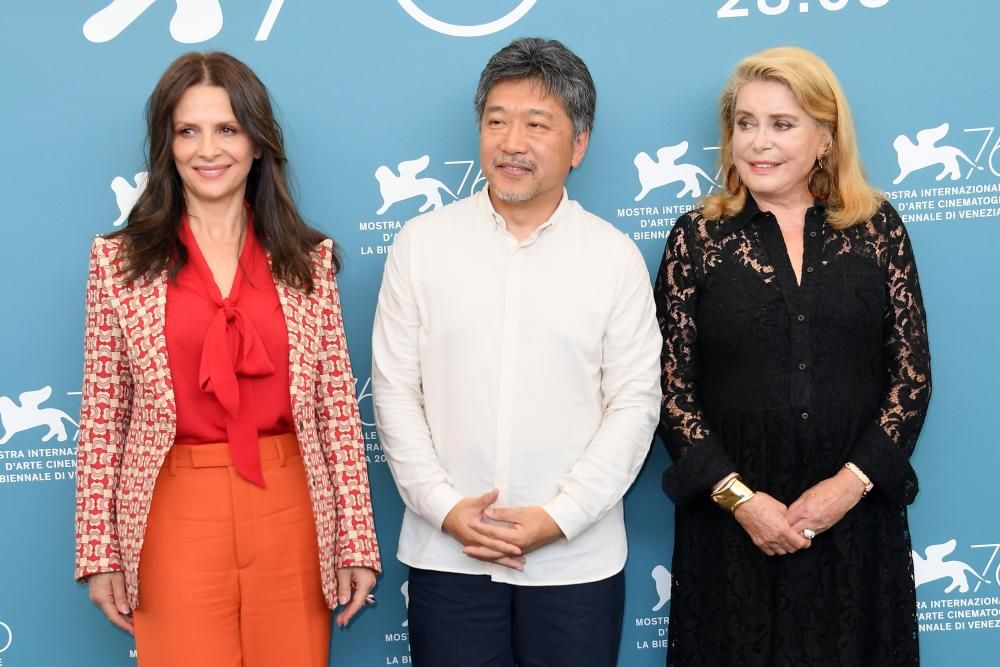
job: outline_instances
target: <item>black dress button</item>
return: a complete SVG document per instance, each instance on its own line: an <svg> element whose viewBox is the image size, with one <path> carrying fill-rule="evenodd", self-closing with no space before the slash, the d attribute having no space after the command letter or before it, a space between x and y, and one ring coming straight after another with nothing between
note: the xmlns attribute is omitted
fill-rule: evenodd
<svg viewBox="0 0 1000 667"><path fill-rule="evenodd" d="M809 417L809 413L807 412L803 412L800 416L802 420L807 420Z"/></svg>
<svg viewBox="0 0 1000 667"><path fill-rule="evenodd" d="M811 231L810 233L810 237L813 238L814 238L817 236L817 232L815 231Z"/></svg>
<svg viewBox="0 0 1000 667"><path fill-rule="evenodd" d="M811 273L814 271L814 267L810 266L805 270L809 273Z"/></svg>
<svg viewBox="0 0 1000 667"><path fill-rule="evenodd" d="M800 370L804 370L807 368L807 364L803 362L798 364L798 369Z"/></svg>
<svg viewBox="0 0 1000 667"><path fill-rule="evenodd" d="M796 317L796 318L798 322L802 322L805 321L805 315L803 314L798 314Z"/></svg>

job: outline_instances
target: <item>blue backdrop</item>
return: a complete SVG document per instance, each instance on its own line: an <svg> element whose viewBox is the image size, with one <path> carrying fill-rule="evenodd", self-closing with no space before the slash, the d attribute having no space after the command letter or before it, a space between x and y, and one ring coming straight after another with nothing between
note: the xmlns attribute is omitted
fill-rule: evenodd
<svg viewBox="0 0 1000 667"><path fill-rule="evenodd" d="M87 250L93 236L119 225L142 184L143 104L160 74L175 56L192 49L229 51L252 66L272 91L286 135L301 207L308 221L333 235L346 251L341 289L366 432L378 530L386 563L377 605L333 637L333 664L373 666L408 663L402 567L393 559L402 509L371 422L370 328L386 250L399 226L425 204L446 203L482 187L472 97L479 72L490 55L516 36L537 35L561 39L588 62L599 90L598 113L589 153L568 184L572 197L634 237L654 272L672 222L714 184L717 139L716 99L730 69L743 55L786 42L814 49L834 67L852 101L868 173L899 208L914 240L929 317L935 380L931 410L914 459L923 490L911 511L924 665L996 666L1000 639L1000 527L995 510L1000 451L994 426L999 374L996 247L1000 246L1000 115L996 39L1000 6L978 0L703 0L697 2L565 0L371 0L351 3L290 0L6 0L0 8L0 61L3 65L3 99L0 109L6 156L0 169L5 218L0 266L0 433L0 667L54 666L107 667L135 664L131 638L109 625L72 579L74 459L82 351L83 303ZM630 549L622 666L662 665L665 651L673 509L658 487L667 456L657 444L626 502ZM419 159L424 169L398 187L399 163Z"/></svg>

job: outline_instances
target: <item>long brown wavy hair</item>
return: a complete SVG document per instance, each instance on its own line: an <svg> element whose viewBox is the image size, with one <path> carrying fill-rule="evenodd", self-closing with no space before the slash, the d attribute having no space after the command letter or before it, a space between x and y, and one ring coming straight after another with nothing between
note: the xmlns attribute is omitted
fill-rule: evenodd
<svg viewBox="0 0 1000 667"><path fill-rule="evenodd" d="M306 224L298 212L291 195L286 175L287 161L281 129L275 119L267 89L248 66L224 52L186 53L171 63L153 90L146 107L148 184L128 216L127 226L108 236L122 238L124 255L123 274L127 282L168 269L172 278L186 262L187 254L177 234L185 210L183 185L175 166L173 152L173 112L180 98L191 87L200 84L223 87L228 94L236 119L260 152L249 171L245 196L253 214L255 233L270 256L274 278L295 288L312 291L313 285L310 251L327 237ZM339 248L334 244L333 265L335 272L341 269Z"/></svg>
<svg viewBox="0 0 1000 667"><path fill-rule="evenodd" d="M704 217L713 220L732 216L743 208L747 191L735 168L732 155L736 99L741 87L750 81L772 81L786 85L804 111L829 131L834 143L824 158L827 174L820 198L826 201L829 222L834 228L843 229L867 220L874 214L883 197L866 179L860 160L852 114L840 84L829 66L817 55L802 48L787 46L765 50L749 56L738 64L721 96L719 114L722 134L720 142L721 190L705 196L700 202Z"/></svg>

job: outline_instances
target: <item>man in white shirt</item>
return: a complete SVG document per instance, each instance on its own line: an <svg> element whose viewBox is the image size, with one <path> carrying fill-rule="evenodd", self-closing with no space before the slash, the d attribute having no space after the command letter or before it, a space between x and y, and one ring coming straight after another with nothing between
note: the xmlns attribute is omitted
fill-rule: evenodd
<svg viewBox="0 0 1000 667"><path fill-rule="evenodd" d="M377 423L390 468L406 506L397 557L410 567L408 613L412 658L417 667L537 666L612 667L616 664L624 602L623 569L627 552L622 500L647 454L660 411L660 345L648 270L637 248L626 236L567 197L564 184L571 168L580 165L588 144L597 98L585 63L557 41L520 38L494 55L481 75L475 101L480 123L480 162L489 187L468 198L411 220L398 235L387 259L373 332L373 384Z"/></svg>

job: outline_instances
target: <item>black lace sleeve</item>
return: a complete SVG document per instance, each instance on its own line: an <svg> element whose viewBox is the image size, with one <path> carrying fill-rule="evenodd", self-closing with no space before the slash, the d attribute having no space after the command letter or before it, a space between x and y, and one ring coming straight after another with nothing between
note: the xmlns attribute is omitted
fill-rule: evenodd
<svg viewBox="0 0 1000 667"><path fill-rule="evenodd" d="M674 464L663 475L662 485L665 493L680 506L700 494L707 493L714 484L735 469L720 440L713 432L698 401L699 360L697 346L698 334L695 317L699 294L698 265L701 252L692 241L695 227L705 222L697 213L691 212L680 218L670 234L656 280L654 292L658 323L663 337L661 383L663 395L657 432L666 445Z"/></svg>
<svg viewBox="0 0 1000 667"><path fill-rule="evenodd" d="M905 228L897 212L886 201L876 214L875 227L885 234L883 259L887 277L887 306L883 322L885 377L886 387L877 417L860 436L851 451L850 459L871 478L877 491L899 504L910 504L918 492L917 478L909 461L924 421L931 393L930 357L924 308L912 248Z"/></svg>

